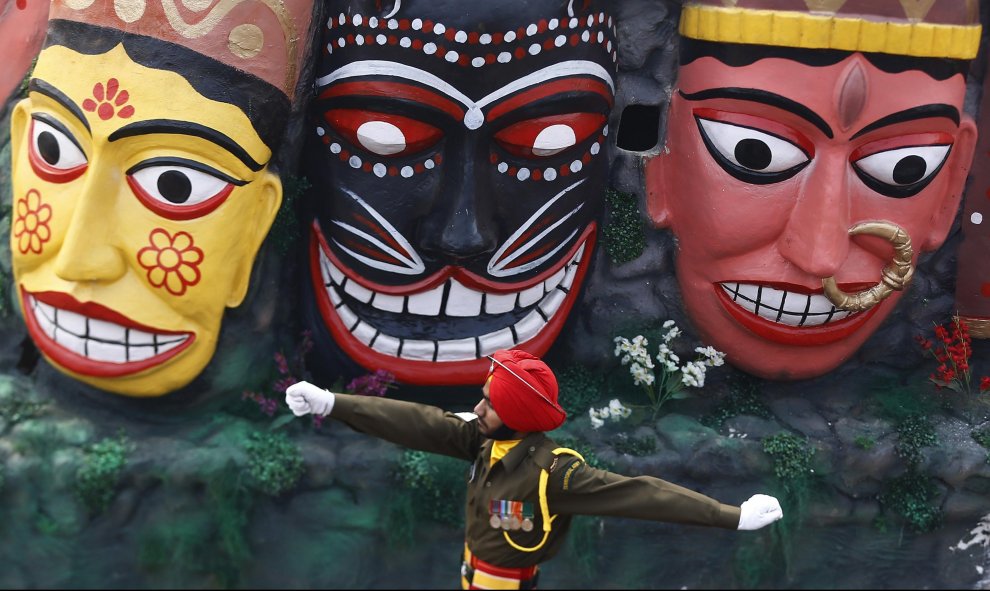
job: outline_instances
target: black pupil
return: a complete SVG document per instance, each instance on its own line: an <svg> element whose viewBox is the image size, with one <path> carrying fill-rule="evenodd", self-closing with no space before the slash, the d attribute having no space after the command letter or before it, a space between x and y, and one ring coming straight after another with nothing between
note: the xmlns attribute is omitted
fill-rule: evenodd
<svg viewBox="0 0 990 591"><path fill-rule="evenodd" d="M918 182L923 178L927 170L927 163L923 157L916 155L910 155L899 160L894 168L892 176L895 183L904 185Z"/></svg>
<svg viewBox="0 0 990 591"><path fill-rule="evenodd" d="M772 154L769 146L763 141L751 138L741 140L736 146L734 153L737 162L744 167L754 170L764 170L772 163Z"/></svg>
<svg viewBox="0 0 990 591"><path fill-rule="evenodd" d="M38 135L37 144L41 157L49 164L54 165L59 161L60 155L60 150L57 138L51 132L43 131Z"/></svg>
<svg viewBox="0 0 990 591"><path fill-rule="evenodd" d="M169 170L161 174L158 178L157 184L159 192L168 202L179 204L184 203L189 199L191 192L191 182L187 176L181 172L173 170Z"/></svg>

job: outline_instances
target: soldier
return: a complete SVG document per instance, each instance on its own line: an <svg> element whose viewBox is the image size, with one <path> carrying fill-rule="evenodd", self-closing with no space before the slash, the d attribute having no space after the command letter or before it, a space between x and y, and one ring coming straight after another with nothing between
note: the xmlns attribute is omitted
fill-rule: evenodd
<svg viewBox="0 0 990 591"><path fill-rule="evenodd" d="M558 386L552 370L536 356L520 350L499 350L489 357L492 363L474 414L445 412L438 408L404 401L333 393L305 381L289 386L285 402L297 417L310 413L336 418L358 431L374 435L403 446L471 461L466 508L466 543L461 574L463 589L535 589L540 564L556 555L565 540L572 515L603 515L755 531L783 517L777 498L757 493L739 507L721 503L701 494L651 476L628 477L588 466L577 452L560 447L544 434L561 426L567 417L557 400Z"/></svg>

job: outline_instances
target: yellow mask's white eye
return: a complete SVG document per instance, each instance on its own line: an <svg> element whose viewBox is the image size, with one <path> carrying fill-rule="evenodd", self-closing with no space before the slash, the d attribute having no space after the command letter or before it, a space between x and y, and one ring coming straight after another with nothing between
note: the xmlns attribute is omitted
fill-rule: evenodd
<svg viewBox="0 0 990 591"><path fill-rule="evenodd" d="M243 186L248 182L235 179L211 167L196 161L179 158L154 158L138 164L127 171L129 186L146 207L159 214L172 219L189 219L205 215L221 205L235 186Z"/></svg>
<svg viewBox="0 0 990 591"><path fill-rule="evenodd" d="M194 206L204 202L217 195L230 185L227 180L189 167L177 165L156 165L142 168L131 173L133 179L149 197L169 206Z"/></svg>
<svg viewBox="0 0 990 591"><path fill-rule="evenodd" d="M726 163L739 169L741 173L749 172L772 175L793 170L809 161L809 157L802 149L790 142L773 135L750 128L698 117L697 120L706 144L723 166Z"/></svg>
<svg viewBox="0 0 990 591"><path fill-rule="evenodd" d="M852 163L862 179L865 175L874 182L893 190L917 187L920 184L927 184L944 163L950 150L951 145L932 145L901 148L879 152L860 159Z"/></svg>
<svg viewBox="0 0 990 591"><path fill-rule="evenodd" d="M45 165L59 171L74 169L88 163L85 155L67 129L55 124L54 119L50 122L37 116L32 119L31 132L31 149L35 156Z"/></svg>

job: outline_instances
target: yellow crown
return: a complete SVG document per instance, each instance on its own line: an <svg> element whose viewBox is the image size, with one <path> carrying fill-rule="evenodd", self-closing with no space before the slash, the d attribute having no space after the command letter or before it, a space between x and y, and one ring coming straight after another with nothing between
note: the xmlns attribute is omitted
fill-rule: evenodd
<svg viewBox="0 0 990 591"><path fill-rule="evenodd" d="M969 4L957 0L957 5L967 10L965 18L955 18L956 22L924 22L925 17L930 15L935 0L900 0L899 5L904 14L879 14L848 16L837 12L847 3L842 0L805 0L809 12L741 7L740 0L722 0L729 7L691 3L683 7L679 31L684 37L713 42L768 45L786 47L886 53L907 56L972 60L978 53L982 29L979 24L963 24L973 16ZM874 5L885 4L874 0Z"/></svg>

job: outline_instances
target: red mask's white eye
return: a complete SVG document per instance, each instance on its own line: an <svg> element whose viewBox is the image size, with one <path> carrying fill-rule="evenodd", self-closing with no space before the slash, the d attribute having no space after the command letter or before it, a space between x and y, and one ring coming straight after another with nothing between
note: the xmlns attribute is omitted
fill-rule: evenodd
<svg viewBox="0 0 990 591"><path fill-rule="evenodd" d="M200 163L177 158L168 160L155 159L138 164L127 172L127 180L136 196L151 210L170 219L190 219L202 216L218 207L226 198L232 190L234 185L242 185L246 182L234 179Z"/></svg>
<svg viewBox="0 0 990 591"><path fill-rule="evenodd" d="M573 113L538 118L522 121L509 126L496 133L494 138L500 146L514 156L525 158L546 158L562 152L582 142L602 128L607 120L603 114L589 113Z"/></svg>
<svg viewBox="0 0 990 591"><path fill-rule="evenodd" d="M43 179L53 182L66 182L79 176L86 168L87 158L69 130L55 119L36 114L32 119L30 132L29 159L36 174Z"/></svg>
<svg viewBox="0 0 990 591"><path fill-rule="evenodd" d="M929 146L912 146L878 152L853 161L853 167L862 180L873 189L884 195L897 198L909 197L916 194L929 184L944 164L950 151L951 145L933 145Z"/></svg>
<svg viewBox="0 0 990 591"><path fill-rule="evenodd" d="M442 131L433 126L404 116L354 109L332 109L324 113L324 118L331 128L355 146L380 156L395 157L412 155L429 148L438 142L442 137Z"/></svg>

